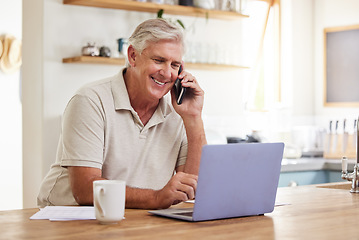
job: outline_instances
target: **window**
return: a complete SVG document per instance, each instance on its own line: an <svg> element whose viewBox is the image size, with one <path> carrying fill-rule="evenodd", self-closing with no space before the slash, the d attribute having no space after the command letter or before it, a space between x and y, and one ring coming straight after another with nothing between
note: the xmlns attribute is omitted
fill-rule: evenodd
<svg viewBox="0 0 359 240"><path fill-rule="evenodd" d="M266 112L273 108L277 103L281 102L280 58L280 7L279 0L253 0L248 3L247 11L250 16L250 18L244 29L245 48L246 52L245 57L250 61L251 69L246 76L247 84L245 95L246 111Z"/></svg>

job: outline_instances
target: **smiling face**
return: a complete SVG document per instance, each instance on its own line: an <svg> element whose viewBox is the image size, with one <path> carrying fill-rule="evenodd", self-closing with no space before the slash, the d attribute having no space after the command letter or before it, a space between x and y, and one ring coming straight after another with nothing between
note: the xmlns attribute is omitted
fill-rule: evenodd
<svg viewBox="0 0 359 240"><path fill-rule="evenodd" d="M135 74L136 92L149 101L157 100L157 101L170 91L178 75L178 71L182 61L182 46L178 41L162 40L158 42L149 44L147 48L140 54L136 50L132 50L134 55L130 56L135 61L131 64Z"/></svg>

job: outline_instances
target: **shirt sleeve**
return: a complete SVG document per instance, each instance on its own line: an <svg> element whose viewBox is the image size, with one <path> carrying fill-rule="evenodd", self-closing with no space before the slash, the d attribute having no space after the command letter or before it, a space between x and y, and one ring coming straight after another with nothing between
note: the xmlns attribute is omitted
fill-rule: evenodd
<svg viewBox="0 0 359 240"><path fill-rule="evenodd" d="M66 108L63 116L62 137L63 150L62 157L60 162L61 166L78 166L102 168L104 147L104 113L100 103L97 103L86 96L82 95L75 95L69 102Z"/></svg>
<svg viewBox="0 0 359 240"><path fill-rule="evenodd" d="M184 125L183 127L183 136L179 153L177 163L176 162L176 167L178 167L182 165L185 165L187 158L188 146L187 137L186 135Z"/></svg>

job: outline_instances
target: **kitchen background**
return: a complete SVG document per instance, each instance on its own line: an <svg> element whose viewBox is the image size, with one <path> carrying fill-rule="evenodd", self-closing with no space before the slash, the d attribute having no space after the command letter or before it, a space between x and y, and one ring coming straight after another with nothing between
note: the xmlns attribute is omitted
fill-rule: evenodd
<svg viewBox="0 0 359 240"><path fill-rule="evenodd" d="M1 137L0 137L3 173L0 177L1 187L9 194L0 200L0 209L9 209L36 206L36 198L41 181L54 161L60 127L60 118L68 100L79 87L86 83L116 74L120 66L93 64L64 64L61 59L80 55L82 47L91 41L100 46L107 45L114 53L117 46L116 39L128 37L136 26L145 19L152 18L157 14L69 5L64 5L61 0L34 0L30 1L12 0L0 0L1 15L0 34L10 33L23 40L23 65L21 71L7 76L0 72L1 90L0 103L7 119L1 118ZM289 141L292 130L300 126L312 126L328 128L329 121L348 119L352 121L359 116L358 108L323 107L324 52L323 31L326 27L354 25L359 23L359 2L355 0L281 0L282 17L281 22L281 55L282 63L281 72L282 102L278 104L271 104L266 112L254 113L247 110L248 90L250 83L251 69L209 70L187 69L196 76L206 94L203 116L208 134L215 139L232 136L244 138L254 130L258 131L268 141L284 140ZM238 54L229 58L247 67L253 66L257 55L259 29L247 29L252 18L236 20L221 20L169 15L165 13L164 17L180 19L185 23L191 44L198 43L218 50L235 49ZM19 87L20 78L22 82L22 114L21 109ZM248 47L250 37L253 33L252 47Z"/></svg>

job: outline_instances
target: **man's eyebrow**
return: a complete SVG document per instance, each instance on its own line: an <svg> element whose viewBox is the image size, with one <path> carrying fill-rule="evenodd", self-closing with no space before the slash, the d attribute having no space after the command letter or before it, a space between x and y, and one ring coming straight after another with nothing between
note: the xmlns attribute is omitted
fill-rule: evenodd
<svg viewBox="0 0 359 240"><path fill-rule="evenodd" d="M159 56L155 55L151 57L154 59L167 60L166 58Z"/></svg>
<svg viewBox="0 0 359 240"><path fill-rule="evenodd" d="M151 58L157 59L164 60L162 61L167 61L168 59L164 57L158 56L154 55L156 56L154 56ZM183 63L180 61L173 61L172 64L176 64L180 65Z"/></svg>

